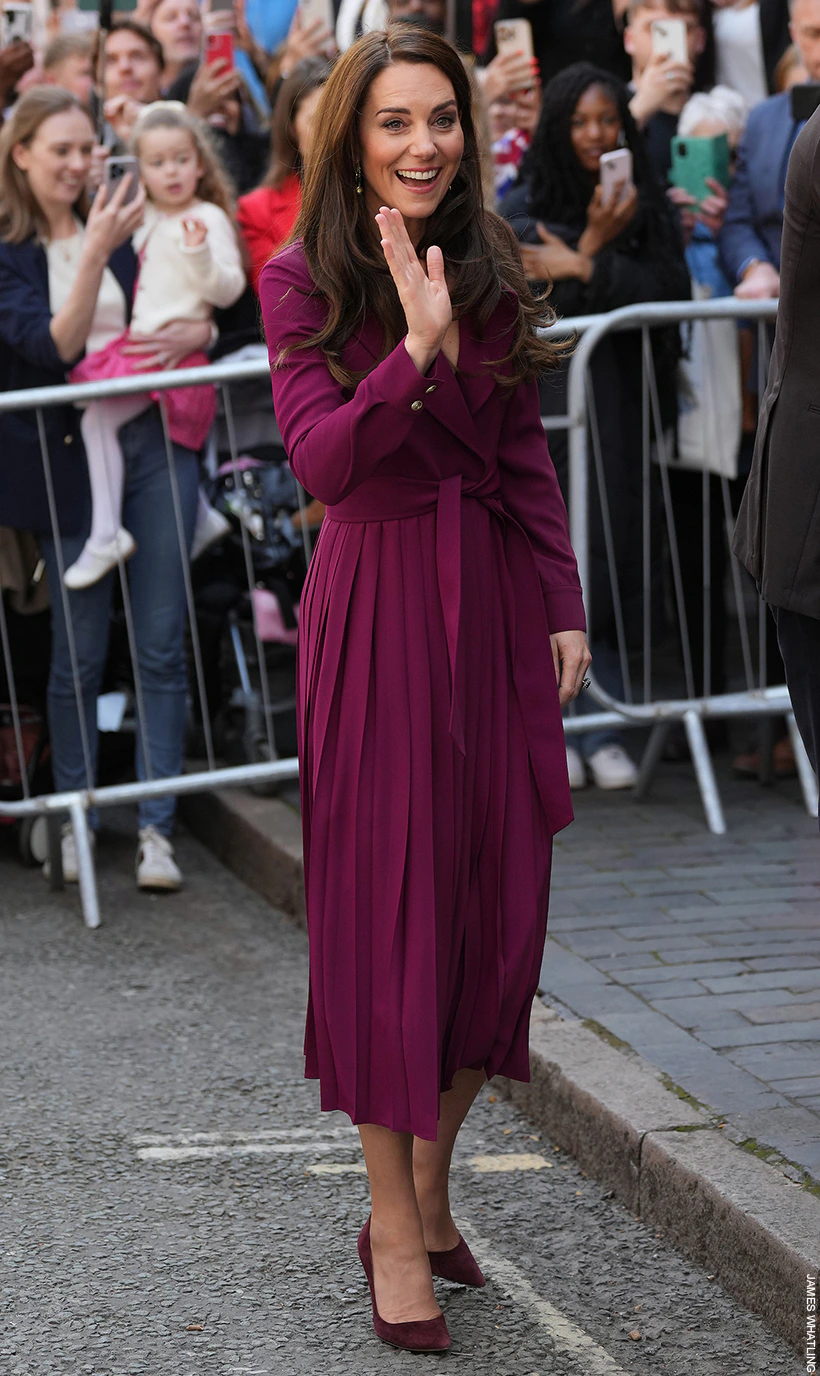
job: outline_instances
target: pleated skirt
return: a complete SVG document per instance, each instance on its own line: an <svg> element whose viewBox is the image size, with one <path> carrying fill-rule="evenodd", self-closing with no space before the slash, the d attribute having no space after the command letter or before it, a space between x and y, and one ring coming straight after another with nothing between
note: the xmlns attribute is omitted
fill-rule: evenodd
<svg viewBox="0 0 820 1376"><path fill-rule="evenodd" d="M513 680L500 574L505 552L500 524L483 505L466 500L462 506L462 587L456 682L464 724L464 755L449 735L451 686L445 627L436 573L434 513L399 520L346 523L325 519L302 598L298 660L298 705L310 982L305 1048L307 1077L320 1079L322 1109L345 1111L354 1123L370 1123L436 1140L439 1097L462 1067L529 1080L528 1027L546 936L552 839L536 788Z"/></svg>

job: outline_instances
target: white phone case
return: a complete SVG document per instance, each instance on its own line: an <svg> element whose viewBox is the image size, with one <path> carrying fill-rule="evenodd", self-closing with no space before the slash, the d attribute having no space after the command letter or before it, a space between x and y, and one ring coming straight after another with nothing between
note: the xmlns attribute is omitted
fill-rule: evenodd
<svg viewBox="0 0 820 1376"><path fill-rule="evenodd" d="M619 183L623 183L619 199L624 200L633 184L633 160L631 151L626 147L602 155L600 161L600 182L602 189L602 198L604 205L610 202Z"/></svg>
<svg viewBox="0 0 820 1376"><path fill-rule="evenodd" d="M2 13L2 46L6 47L15 41L31 42L33 27L33 14L31 5L24 3L11 3L3 6Z"/></svg>
<svg viewBox="0 0 820 1376"><path fill-rule="evenodd" d="M534 50L531 23L526 19L508 19L495 21L494 30L497 52L499 56L511 53L522 53L524 57L533 58Z"/></svg>
<svg viewBox="0 0 820 1376"><path fill-rule="evenodd" d="M324 27L329 29L332 34L335 30L335 16L333 4L333 0L299 0L299 11L302 28L306 28L317 20L321 20Z"/></svg>
<svg viewBox="0 0 820 1376"><path fill-rule="evenodd" d="M678 65L688 65L689 59L686 25L682 18L673 17L668 19L654 21L651 25L653 52L656 56L668 56Z"/></svg>

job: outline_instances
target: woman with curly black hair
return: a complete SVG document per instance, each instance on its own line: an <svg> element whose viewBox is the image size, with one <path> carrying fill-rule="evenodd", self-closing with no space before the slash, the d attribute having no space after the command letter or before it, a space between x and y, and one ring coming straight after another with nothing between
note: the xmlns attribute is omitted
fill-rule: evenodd
<svg viewBox="0 0 820 1376"><path fill-rule="evenodd" d="M502 202L501 211L517 233L527 276L533 282L552 284L551 303L563 317L606 312L632 303L689 298L690 285L676 220L650 165L644 142L629 111L627 86L602 69L578 62L552 79L545 88L540 119L518 183ZM619 594L629 641L640 635L642 604L642 501L641 340L638 332L606 337L595 351L591 366L594 400L612 528ZM603 687L619 698L624 690L615 637L615 610L606 555L600 503L596 497L591 504L590 583L596 674ZM632 786L636 771L616 732L591 732L578 738L594 782L605 789ZM651 332L663 426L673 426L677 412L676 379L679 339L675 326ZM605 202L599 177L601 155L624 146L632 152L634 185ZM566 368L541 383L542 414L566 414ZM567 444L565 432L553 432L549 443L562 485L566 491ZM570 776L581 787L586 777L582 759L569 751ZM652 587L660 588L659 570L653 570Z"/></svg>

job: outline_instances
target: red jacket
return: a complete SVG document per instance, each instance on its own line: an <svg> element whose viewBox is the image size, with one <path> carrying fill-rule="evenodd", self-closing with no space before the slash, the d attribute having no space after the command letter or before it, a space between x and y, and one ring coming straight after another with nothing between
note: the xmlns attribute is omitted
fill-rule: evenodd
<svg viewBox="0 0 820 1376"><path fill-rule="evenodd" d="M240 231L248 250L249 262L249 274L253 288L257 291L260 272L267 261L278 252L289 237L298 216L301 204L301 184L298 176L292 173L277 190L263 185L238 199L237 218Z"/></svg>

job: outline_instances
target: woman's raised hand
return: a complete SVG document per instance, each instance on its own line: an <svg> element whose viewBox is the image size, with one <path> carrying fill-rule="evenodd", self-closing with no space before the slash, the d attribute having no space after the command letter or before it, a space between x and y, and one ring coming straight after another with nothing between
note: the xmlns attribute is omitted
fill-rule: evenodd
<svg viewBox="0 0 820 1376"><path fill-rule="evenodd" d="M140 185L134 200L126 204L125 200L131 180L131 174L123 178L113 194L109 194L107 187L103 185L96 194L86 224L84 249L86 254L105 263L116 248L129 239L141 223L144 215L145 201L145 189Z"/></svg>
<svg viewBox="0 0 820 1376"><path fill-rule="evenodd" d="M617 183L610 198L604 203L602 186L598 183L587 209L587 224L578 244L579 251L591 257L622 233L635 217L639 204L637 188L632 185L627 189L624 183Z"/></svg>
<svg viewBox="0 0 820 1376"><path fill-rule="evenodd" d="M404 345L420 372L424 374L436 357L453 318L450 298L445 276L443 255L440 248L431 246L427 251L425 270L409 237L402 215L398 210L381 207L379 214L375 217L381 233L381 244L405 314L408 332Z"/></svg>

